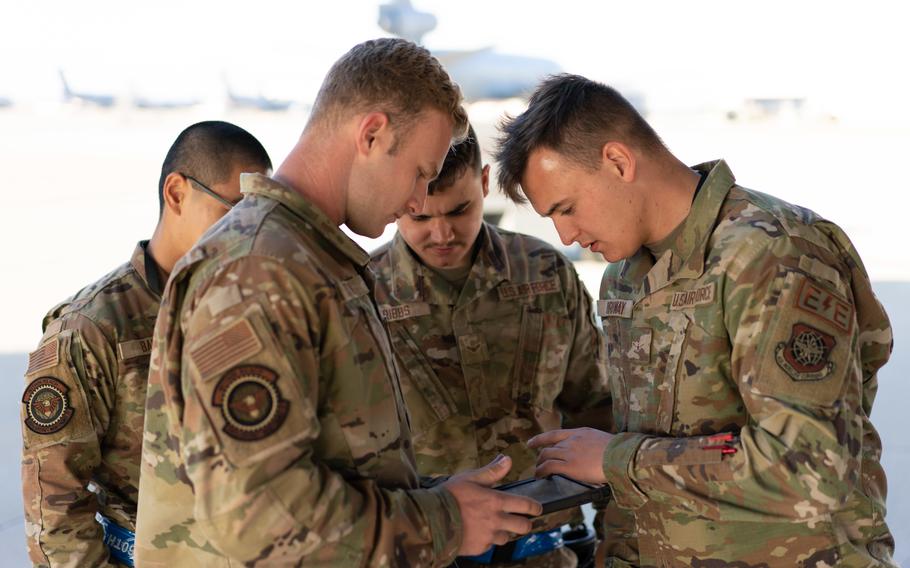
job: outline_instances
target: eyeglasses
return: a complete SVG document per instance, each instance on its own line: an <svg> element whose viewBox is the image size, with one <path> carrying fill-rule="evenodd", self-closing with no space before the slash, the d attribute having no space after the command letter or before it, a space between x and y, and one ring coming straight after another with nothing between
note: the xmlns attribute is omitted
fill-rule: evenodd
<svg viewBox="0 0 910 568"><path fill-rule="evenodd" d="M178 172L178 173L191 182L194 188L210 196L229 209L233 208L237 202L232 202L219 195L207 186L192 176Z"/></svg>

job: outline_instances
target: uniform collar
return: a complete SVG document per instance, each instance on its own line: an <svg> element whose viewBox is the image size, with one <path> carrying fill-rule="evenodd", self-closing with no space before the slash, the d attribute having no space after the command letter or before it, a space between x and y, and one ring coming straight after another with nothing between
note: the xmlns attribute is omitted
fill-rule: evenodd
<svg viewBox="0 0 910 568"><path fill-rule="evenodd" d="M241 193L246 194L253 194L263 196L279 202L299 217L355 264L360 267L365 267L369 261L369 255L351 239L319 209L307 200L302 195L279 182L262 174L244 173L240 177Z"/></svg>
<svg viewBox="0 0 910 568"><path fill-rule="evenodd" d="M134 249L130 260L130 264L150 291L159 298L162 296L164 289L164 283L161 281L159 267L148 250L149 241L145 240L139 242Z"/></svg>
<svg viewBox="0 0 910 568"><path fill-rule="evenodd" d="M447 305L464 304L489 291L502 282L510 279L510 269L504 243L498 233L483 222L478 238L480 242L472 268L461 290L457 291L440 275L424 265L406 243L399 233L396 234L390 247L391 285L391 295L400 302L424 302L437 305Z"/></svg>
<svg viewBox="0 0 910 568"><path fill-rule="evenodd" d="M679 279L692 279L700 277L704 273L707 244L716 224L721 207L735 181L732 171L722 159L697 165L693 169L706 175L700 191L696 196L688 215L673 233L664 253L656 259L645 277L641 287L636 293L636 301L665 287ZM630 267L652 257L647 249L643 248L638 254L625 261L626 265L621 271L630 275L640 271Z"/></svg>

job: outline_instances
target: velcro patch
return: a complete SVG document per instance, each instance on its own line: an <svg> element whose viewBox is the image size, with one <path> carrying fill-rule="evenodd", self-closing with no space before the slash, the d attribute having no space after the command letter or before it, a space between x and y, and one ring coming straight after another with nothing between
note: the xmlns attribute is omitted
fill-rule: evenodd
<svg viewBox="0 0 910 568"><path fill-rule="evenodd" d="M355 276L339 283L338 287L344 301L348 301L352 299L357 298L369 294L369 288L361 277Z"/></svg>
<svg viewBox="0 0 910 568"><path fill-rule="evenodd" d="M690 290L675 292L672 297L671 306L671 310L680 310L713 303L715 298L715 282Z"/></svg>
<svg viewBox="0 0 910 568"><path fill-rule="evenodd" d="M218 382L212 395L212 404L221 411L225 424L222 429L228 436L241 441L255 441L263 439L275 432L283 423L289 411L290 402L283 398L277 383L278 374L266 367L259 365L245 365L232 368Z"/></svg>
<svg viewBox="0 0 910 568"><path fill-rule="evenodd" d="M459 351L463 363L468 364L476 364L486 362L489 358L487 344L483 336L479 334L470 334L458 336Z"/></svg>
<svg viewBox="0 0 910 568"><path fill-rule="evenodd" d="M69 387L61 381L53 377L41 377L31 382L23 394L22 401L26 407L25 425L35 433L46 435L58 432L68 423L74 412L68 396Z"/></svg>
<svg viewBox="0 0 910 568"><path fill-rule="evenodd" d="M612 317L631 318L634 302L631 300L614 299L612 300L597 300L597 306L598 314L601 318L608 317Z"/></svg>
<svg viewBox="0 0 910 568"><path fill-rule="evenodd" d="M29 362L26 374L31 374L43 369L55 366L59 361L59 341L55 338L29 354Z"/></svg>
<svg viewBox="0 0 910 568"><path fill-rule="evenodd" d="M412 304L390 305L380 305L379 308L380 315L384 321L389 322L397 321L413 317L428 315L430 312L430 306L426 303L410 303Z"/></svg>
<svg viewBox="0 0 910 568"><path fill-rule="evenodd" d="M239 319L200 345L190 349L189 355L203 380L207 379L220 371L228 368L258 353L262 348L262 344L248 320L244 319Z"/></svg>
<svg viewBox="0 0 910 568"><path fill-rule="evenodd" d="M835 369L835 363L829 360L837 340L832 336L804 323L797 323L792 326L791 336L787 342L778 343L775 352L775 357L779 366L795 381L815 381L823 379L830 375Z"/></svg>
<svg viewBox="0 0 910 568"><path fill-rule="evenodd" d="M124 361L147 355L151 352L152 344L152 337L118 343L118 351L120 359Z"/></svg>
<svg viewBox="0 0 910 568"><path fill-rule="evenodd" d="M558 278L554 277L549 279L525 283L513 284L502 284L497 288L500 300L509 300L522 297L528 297L555 292L560 290L561 286Z"/></svg>
<svg viewBox="0 0 910 568"><path fill-rule="evenodd" d="M844 332L849 332L852 326L854 312L851 305L806 278L803 283L796 300L796 305L800 310L816 316L833 325Z"/></svg>

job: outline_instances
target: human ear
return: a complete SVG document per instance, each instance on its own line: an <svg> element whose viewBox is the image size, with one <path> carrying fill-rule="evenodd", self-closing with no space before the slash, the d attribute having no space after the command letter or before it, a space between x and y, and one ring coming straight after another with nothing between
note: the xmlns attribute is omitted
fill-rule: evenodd
<svg viewBox="0 0 910 568"><path fill-rule="evenodd" d="M489 191L489 185L490 165L486 164L483 168L481 172L481 176L483 195L484 199L488 195Z"/></svg>
<svg viewBox="0 0 910 568"><path fill-rule="evenodd" d="M382 112L372 112L363 116L358 126L357 133L357 148L360 153L366 154L373 150L377 145L388 144L385 139L391 135L391 130L388 115Z"/></svg>
<svg viewBox="0 0 910 568"><path fill-rule="evenodd" d="M602 161L602 168L606 170L626 182L630 182L635 179L636 163L635 155L629 147L619 142L611 142L604 144L601 155Z"/></svg>
<svg viewBox="0 0 910 568"><path fill-rule="evenodd" d="M181 216L187 193L190 189L188 180L183 175L173 172L168 174L165 179L162 191L164 200L164 208L176 215Z"/></svg>

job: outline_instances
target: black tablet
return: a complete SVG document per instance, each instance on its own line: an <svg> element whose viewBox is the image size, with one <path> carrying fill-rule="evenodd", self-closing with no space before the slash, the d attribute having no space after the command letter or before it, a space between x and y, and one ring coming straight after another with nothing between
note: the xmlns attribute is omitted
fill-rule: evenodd
<svg viewBox="0 0 910 568"><path fill-rule="evenodd" d="M559 474L555 474L544 478L537 478L522 480L495 487L494 489L531 498L541 503L544 515L557 511L578 506L587 503L604 498L609 492L608 486L597 486L577 481Z"/></svg>

